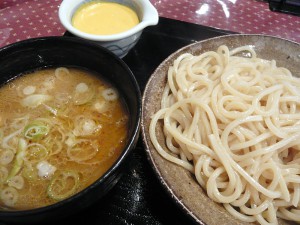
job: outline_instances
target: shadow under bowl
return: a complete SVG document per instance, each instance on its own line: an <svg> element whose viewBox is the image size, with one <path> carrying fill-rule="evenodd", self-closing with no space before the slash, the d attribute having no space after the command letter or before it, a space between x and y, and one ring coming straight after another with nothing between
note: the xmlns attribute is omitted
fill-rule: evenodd
<svg viewBox="0 0 300 225"><path fill-rule="evenodd" d="M123 97L127 106L130 115L129 122L130 120L127 143L121 154L117 160L106 173L92 184L77 194L69 198L49 206L30 210L16 211L0 211L0 222L10 222L27 224L58 219L73 214L83 209L103 197L118 181L128 163L130 154L135 146L138 139L139 133L141 114L141 94L138 85L134 76L126 64L115 55L106 49L100 46L78 38L68 37L46 37L42 38L30 39L13 44L0 49L0 84L5 84L10 80L27 72L31 72L37 69L59 67L75 67L82 68L100 75L113 84L118 90Z"/></svg>

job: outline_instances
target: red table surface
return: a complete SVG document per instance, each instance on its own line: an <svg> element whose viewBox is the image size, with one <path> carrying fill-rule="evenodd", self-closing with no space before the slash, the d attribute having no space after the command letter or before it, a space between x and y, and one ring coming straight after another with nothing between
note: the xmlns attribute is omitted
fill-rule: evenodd
<svg viewBox="0 0 300 225"><path fill-rule="evenodd" d="M250 34L266 34L284 38L300 43L300 17L282 13L273 12L269 10L268 2L260 0L166 0L150 0L158 11L160 16L172 19L179 20L202 25L241 33ZM61 0L2 0L0 3L0 47L25 39L37 37L62 35L65 31L58 18L58 10Z"/></svg>

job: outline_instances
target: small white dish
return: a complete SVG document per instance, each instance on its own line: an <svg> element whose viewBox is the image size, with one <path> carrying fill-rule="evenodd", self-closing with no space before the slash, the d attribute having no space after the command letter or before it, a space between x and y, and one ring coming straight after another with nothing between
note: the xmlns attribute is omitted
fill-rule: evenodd
<svg viewBox="0 0 300 225"><path fill-rule="evenodd" d="M134 27L124 32L116 34L110 35L99 35L89 34L81 31L73 27L71 22L74 13L82 4L93 1L100 1L98 0L63 0L59 8L59 18L62 24L66 29L68 31L75 36L95 42L108 49L121 58L127 54L131 48L135 46L141 35L144 28L148 26L155 25L158 23L158 13L156 9L149 0L107 0L102 2L113 2L125 5L133 9L137 14L141 22Z"/></svg>

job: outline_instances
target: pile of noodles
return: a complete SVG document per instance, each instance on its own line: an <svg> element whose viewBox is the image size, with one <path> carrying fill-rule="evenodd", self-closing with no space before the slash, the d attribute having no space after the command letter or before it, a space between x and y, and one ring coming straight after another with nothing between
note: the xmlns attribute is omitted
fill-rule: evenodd
<svg viewBox="0 0 300 225"><path fill-rule="evenodd" d="M258 58L255 51L249 47L245 46L230 50L225 46L220 46L216 52L212 51L195 56L187 53L179 56L169 68L166 85L162 97L161 108L152 118L150 126L150 138L155 147L162 157L183 167L192 172L201 186L206 189L208 196L216 202L222 203L228 212L242 221L249 222L258 222L262 224L278 224L277 217L300 222L300 79L293 76L288 69L277 66L274 60L270 61ZM157 140L155 128L160 120L163 126L167 149L163 148Z"/></svg>

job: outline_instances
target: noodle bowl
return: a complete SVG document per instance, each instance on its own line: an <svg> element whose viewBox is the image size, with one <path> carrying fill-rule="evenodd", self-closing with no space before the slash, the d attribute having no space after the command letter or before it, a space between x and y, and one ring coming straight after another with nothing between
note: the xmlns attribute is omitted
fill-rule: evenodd
<svg viewBox="0 0 300 225"><path fill-rule="evenodd" d="M275 60L270 61L257 57L256 53L251 47L247 46L230 49L224 45L220 45L216 51L210 51L197 55L186 53L179 55L168 69L167 83L162 94L160 110L153 115L149 129L150 139L158 153L167 160L183 167L193 173L198 183L206 190L207 194L213 201L223 204L226 210L235 217L244 222L258 222L262 224L277 224L277 217L300 222L299 212L300 208L300 121L300 80L292 75L289 69L277 66ZM162 124L166 147L163 147L157 138L156 128L158 123Z"/></svg>

